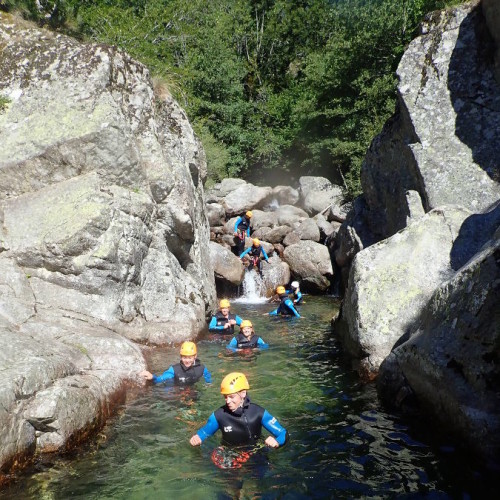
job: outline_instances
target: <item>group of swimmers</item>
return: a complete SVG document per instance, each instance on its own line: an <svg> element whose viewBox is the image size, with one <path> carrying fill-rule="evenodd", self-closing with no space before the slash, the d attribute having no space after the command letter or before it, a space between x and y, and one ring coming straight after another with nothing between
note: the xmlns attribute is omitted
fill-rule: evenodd
<svg viewBox="0 0 500 500"><path fill-rule="evenodd" d="M265 439L265 445L274 448L284 445L288 437L286 429L265 409L251 401L247 392L250 388L247 377L242 372L232 372L225 376L221 383L220 391L225 400L225 404L211 414L205 425L194 434L189 441L192 446L197 446L219 429L222 434L222 443L229 445L255 445L260 438L263 426L271 435ZM231 351L256 348L265 349L269 347L260 336L256 335L251 320L243 320L237 315L230 313L230 300L222 299L219 303L219 310L212 318L209 325L209 331L225 335L234 335L226 348ZM212 382L212 375L197 357L197 345L193 342L187 341L182 343L180 350L180 362L171 366L162 374L157 376L148 371L142 371L139 375L156 384L171 380L177 384L185 385L194 383L202 378L208 383ZM300 317L296 307L302 300L299 283L294 280L289 291L282 285L275 290L281 304L268 315L286 315ZM235 335L235 325L240 327L239 333Z"/></svg>

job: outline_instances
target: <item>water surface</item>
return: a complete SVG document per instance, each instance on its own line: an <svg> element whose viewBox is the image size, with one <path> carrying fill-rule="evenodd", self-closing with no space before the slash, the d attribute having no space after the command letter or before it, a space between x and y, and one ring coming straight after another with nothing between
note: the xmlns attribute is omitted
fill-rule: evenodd
<svg viewBox="0 0 500 500"><path fill-rule="evenodd" d="M285 319L262 316L274 307L261 301L250 304L235 302L232 310L245 319L251 319L258 334L272 347L268 350L247 355L227 353L224 346L231 338L208 335L198 341L199 357L212 372L214 382L211 386L201 382L188 389L162 385L142 388L86 449L67 457L48 457L0 494L0 498L84 499L188 499L263 498L268 499L345 498L487 498L493 494L492 479L443 437L428 434L426 429L385 412L378 401L374 386L361 384L328 326L336 304L330 297L305 297L301 319ZM240 469L224 470L217 468L211 461L211 453L219 444L220 434L209 438L201 447L193 448L188 443L189 438L223 402L219 392L220 381L229 371L242 371L247 374L251 387L249 394L253 401L263 406L288 429L291 439L286 446L277 450L259 451ZM151 369L158 374L178 360L178 347L153 350L150 355Z"/></svg>

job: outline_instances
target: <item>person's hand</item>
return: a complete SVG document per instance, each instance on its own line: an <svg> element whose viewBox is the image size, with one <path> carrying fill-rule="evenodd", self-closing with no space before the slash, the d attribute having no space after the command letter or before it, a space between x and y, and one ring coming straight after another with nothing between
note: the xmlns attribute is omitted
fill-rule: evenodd
<svg viewBox="0 0 500 500"><path fill-rule="evenodd" d="M265 444L270 447L272 448L276 448L279 447L279 444L276 439L272 436L268 436L265 441Z"/></svg>
<svg viewBox="0 0 500 500"><path fill-rule="evenodd" d="M230 325L236 325L236 320L232 319L230 320L229 321Z"/></svg>
<svg viewBox="0 0 500 500"><path fill-rule="evenodd" d="M139 372L139 375L147 380L152 380L153 376L154 375L150 372L146 370Z"/></svg>
<svg viewBox="0 0 500 500"><path fill-rule="evenodd" d="M198 446L202 444L202 440L201 439L198 435L197 433L190 438L190 444L193 446Z"/></svg>
<svg viewBox="0 0 500 500"><path fill-rule="evenodd" d="M231 324L230 321L226 322L224 325L224 329L226 329L230 328Z"/></svg>
<svg viewBox="0 0 500 500"><path fill-rule="evenodd" d="M239 233L235 232L234 231L233 236L237 237L239 235L237 234Z"/></svg>

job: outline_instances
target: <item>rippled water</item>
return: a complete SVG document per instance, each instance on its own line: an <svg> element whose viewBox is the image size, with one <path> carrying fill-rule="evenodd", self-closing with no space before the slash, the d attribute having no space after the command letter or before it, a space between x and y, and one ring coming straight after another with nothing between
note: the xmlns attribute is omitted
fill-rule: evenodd
<svg viewBox="0 0 500 500"><path fill-rule="evenodd" d="M212 335L201 339L198 344L200 358L212 372L215 382L211 387L200 382L193 388L150 386L134 397L109 424L100 436L84 450L65 458L49 457L0 494L0 498L177 499L263 498L268 499L339 498L485 498L493 496L493 480L439 436L428 436L425 430L385 412L378 402L374 385L362 385L342 355L340 347L330 330L329 323L335 304L329 297L308 297L301 309L302 319L271 318L263 315L272 305L235 303L232 309L244 319L251 319L258 334L272 346L269 350L249 355L227 354L224 347L227 340ZM225 470L217 468L211 461L211 451L219 445L219 436L210 437L201 447L193 448L187 443L189 438L223 402L218 390L222 376L234 370L246 372L251 385L250 396L253 401L263 406L288 429L291 439L286 446L277 450L259 450L241 469ZM159 374L178 359L177 349L154 349L150 359L152 370Z"/></svg>

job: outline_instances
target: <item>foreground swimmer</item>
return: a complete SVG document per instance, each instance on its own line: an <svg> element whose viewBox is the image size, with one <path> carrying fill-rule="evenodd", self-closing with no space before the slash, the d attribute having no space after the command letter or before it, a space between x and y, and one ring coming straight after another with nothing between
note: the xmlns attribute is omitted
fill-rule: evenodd
<svg viewBox="0 0 500 500"><path fill-rule="evenodd" d="M284 286L277 286L276 293L278 294L280 301L278 308L268 314L270 315L274 315L295 316L299 318L301 317L295 308L293 303L291 299L289 298Z"/></svg>
<svg viewBox="0 0 500 500"><path fill-rule="evenodd" d="M212 318L209 325L209 331L211 331L222 334L234 334L234 325L241 325L242 319L238 316L230 313L230 302L226 299L221 299L219 305L220 310Z"/></svg>
<svg viewBox="0 0 500 500"><path fill-rule="evenodd" d="M148 380L152 380L155 384L174 379L174 383L184 385L193 384L203 376L207 383L212 383L211 374L203 364L197 358L197 346L192 342L187 341L182 344L180 350L180 355L181 359L179 363L169 367L162 375L157 376L148 371L143 371L138 374Z"/></svg>
<svg viewBox="0 0 500 500"><path fill-rule="evenodd" d="M249 386L246 376L238 371L228 374L221 382L221 394L225 397L226 404L211 414L205 426L190 438L190 445L195 446L201 445L206 438L214 434L217 430L221 430L223 444L236 445L255 445L260 437L263 427L273 435L265 438L265 444L273 448L284 445L288 437L286 429L281 426L278 421L263 408L251 402L247 394Z"/></svg>
<svg viewBox="0 0 500 500"><path fill-rule="evenodd" d="M226 348L234 352L241 349L247 349L260 348L265 349L270 346L264 342L261 337L257 336L254 331L252 323L248 320L242 320L240 327L240 333L232 339L230 343L229 343Z"/></svg>

